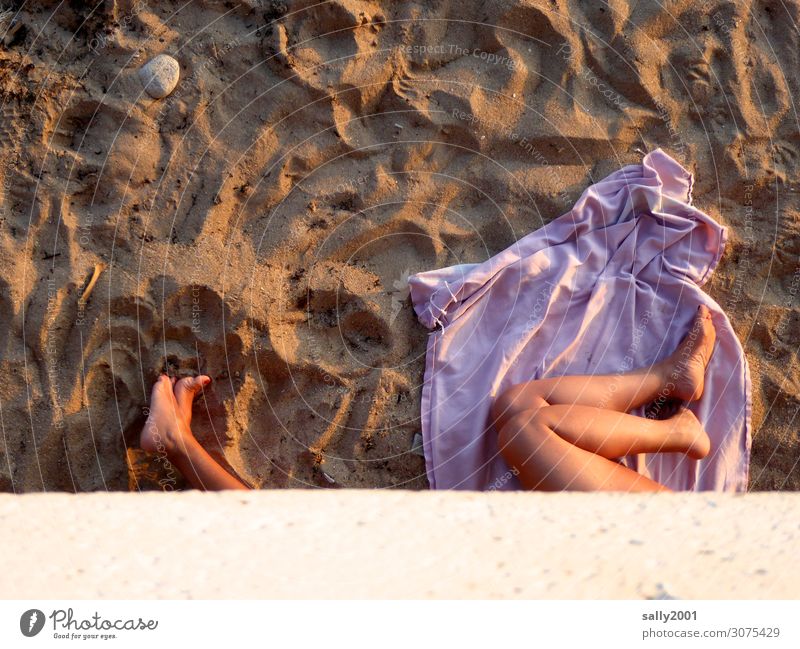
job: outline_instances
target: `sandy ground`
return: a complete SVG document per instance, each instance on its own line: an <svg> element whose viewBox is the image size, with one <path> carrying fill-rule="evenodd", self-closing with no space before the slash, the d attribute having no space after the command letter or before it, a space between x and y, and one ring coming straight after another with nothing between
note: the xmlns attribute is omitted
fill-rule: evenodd
<svg viewBox="0 0 800 649"><path fill-rule="evenodd" d="M727 310L748 353L754 386L752 489L798 489L798 470L800 226L797 174L800 149L797 110L800 5L796 2L623 2L508 1L488 2L326 2L310 10L311 2L113 2L88 3L41 1L11 4L0 29L0 94L2 139L0 217L0 489L7 491L179 488L158 459L135 450L151 383L164 367L178 374L209 373L216 381L195 416L197 437L255 486L427 487L422 458L409 452L418 422L426 333L413 316L405 280L409 273L456 263L481 261L567 210L587 185L659 145L696 173L695 203L730 228L731 240L708 292ZM156 101L144 94L136 70L160 52L178 59L182 78L171 96ZM86 304L80 299L96 265L103 270Z"/></svg>

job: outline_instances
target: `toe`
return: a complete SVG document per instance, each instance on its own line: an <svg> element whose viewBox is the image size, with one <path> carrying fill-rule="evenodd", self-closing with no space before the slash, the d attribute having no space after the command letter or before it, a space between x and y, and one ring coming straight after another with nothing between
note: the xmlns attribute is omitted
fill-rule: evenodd
<svg viewBox="0 0 800 649"><path fill-rule="evenodd" d="M152 394L154 395L163 391L172 391L172 386L169 377L165 374L161 374L153 386Z"/></svg>
<svg viewBox="0 0 800 649"><path fill-rule="evenodd" d="M190 413L192 405L194 399L211 381L210 377L203 375L196 377L187 377L178 381L175 386L175 396L179 406L185 412Z"/></svg>

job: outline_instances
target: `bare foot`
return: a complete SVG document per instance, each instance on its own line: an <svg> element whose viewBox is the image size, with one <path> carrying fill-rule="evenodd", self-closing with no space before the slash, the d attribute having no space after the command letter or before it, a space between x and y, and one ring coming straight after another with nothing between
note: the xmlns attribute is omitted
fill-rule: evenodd
<svg viewBox="0 0 800 649"><path fill-rule="evenodd" d="M700 305L690 330L683 339L676 350L665 363L666 371L666 382L674 384L674 388L669 396L686 401L693 401L698 399L702 396L704 388L704 375L714 349L716 334L710 312L705 305Z"/></svg>
<svg viewBox="0 0 800 649"><path fill-rule="evenodd" d="M711 447L710 439L701 424L692 411L685 408L681 407L678 413L668 421L673 425L672 434L676 435L681 447L686 449L685 452L688 456L694 459L701 459L705 457L709 454Z"/></svg>
<svg viewBox="0 0 800 649"><path fill-rule="evenodd" d="M182 447L187 438L191 438L192 434L190 429L192 401L212 379L205 376L184 378L177 381L165 375L161 375L152 388L149 415L140 435L140 445L143 450L154 453L164 452L169 454Z"/></svg>

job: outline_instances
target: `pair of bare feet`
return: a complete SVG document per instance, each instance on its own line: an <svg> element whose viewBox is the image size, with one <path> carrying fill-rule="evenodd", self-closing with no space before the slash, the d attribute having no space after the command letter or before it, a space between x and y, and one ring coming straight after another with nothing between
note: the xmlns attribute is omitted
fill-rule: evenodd
<svg viewBox="0 0 800 649"><path fill-rule="evenodd" d="M659 408L659 401L675 400L685 402L699 400L703 393L706 368L712 356L716 338L716 333L709 308L700 304L691 328L672 355L651 369L661 375L665 388L654 404ZM686 449L686 454L695 459L701 459L710 453L710 439L693 412L680 405L677 413L669 419L673 426L673 431Z"/></svg>
<svg viewBox="0 0 800 649"><path fill-rule="evenodd" d="M143 450L164 455L195 488L206 490L249 489L247 484L225 468L203 448L193 435L191 429L192 408L193 400L212 382L209 376L188 377L177 380L162 374L153 387L149 415L141 434L140 443Z"/></svg>
<svg viewBox="0 0 800 649"><path fill-rule="evenodd" d="M141 434L140 445L143 450L153 453L163 452L170 456L186 448L187 442L194 439L191 429L192 407L194 400L211 381L210 377L204 375L179 379L162 374L156 382L152 390L149 415Z"/></svg>

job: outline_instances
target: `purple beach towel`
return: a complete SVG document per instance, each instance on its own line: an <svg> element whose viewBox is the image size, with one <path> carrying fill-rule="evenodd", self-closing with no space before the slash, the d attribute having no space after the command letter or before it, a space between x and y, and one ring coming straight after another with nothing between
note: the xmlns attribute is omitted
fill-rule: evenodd
<svg viewBox="0 0 800 649"><path fill-rule="evenodd" d="M745 491L747 487L750 452L751 385L746 358L725 312L700 288L709 278L722 255L728 231L691 204L692 175L662 150L654 150L639 164L626 166L585 190L573 209L483 263L459 265L417 274L409 279L412 300L420 322L429 330L421 413L423 444L431 489L520 489L520 485L498 452L497 435L487 420L493 396L515 384L535 379L575 374L613 374L652 364L668 356L687 333L699 303L709 307L717 332L717 345L707 370L703 397L689 406L711 436L712 453L700 462L674 452L624 457L625 465L675 490Z"/></svg>

